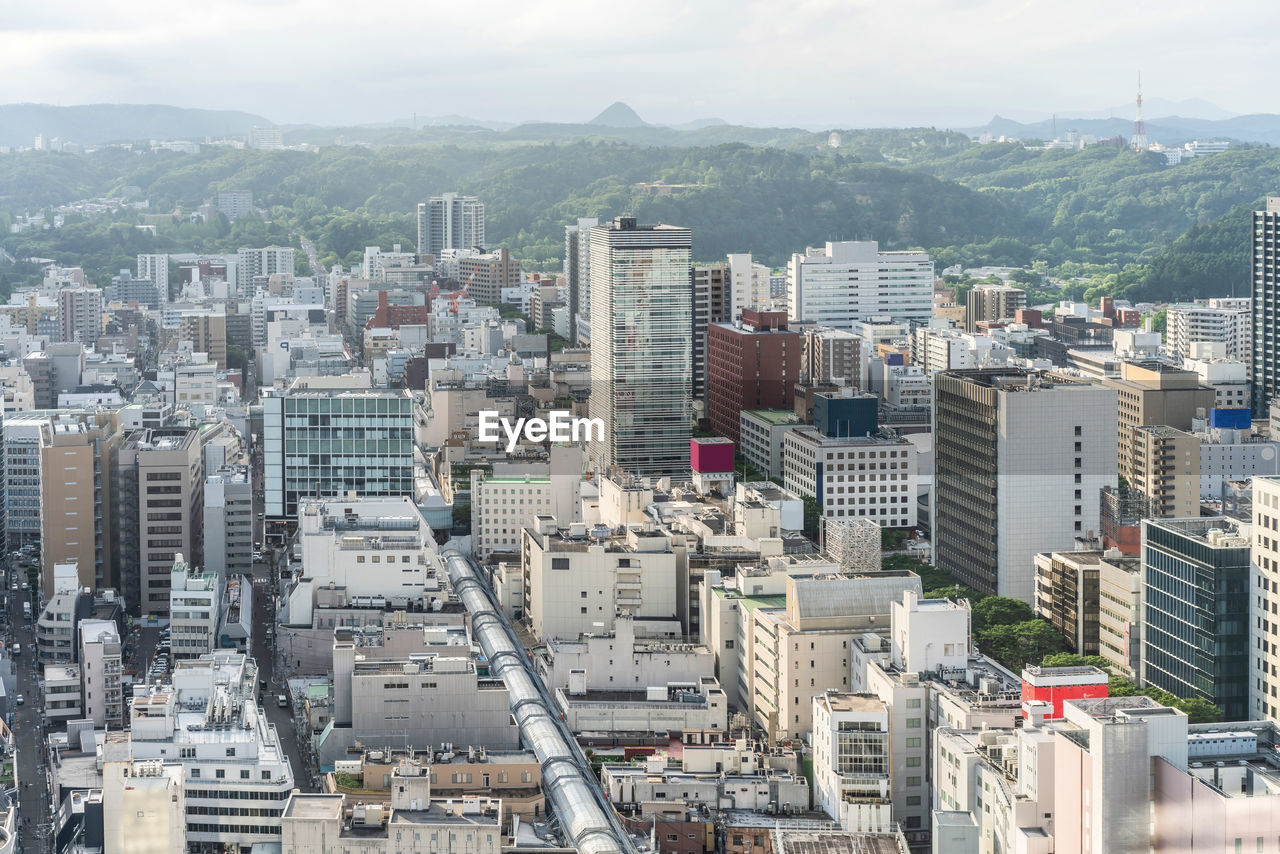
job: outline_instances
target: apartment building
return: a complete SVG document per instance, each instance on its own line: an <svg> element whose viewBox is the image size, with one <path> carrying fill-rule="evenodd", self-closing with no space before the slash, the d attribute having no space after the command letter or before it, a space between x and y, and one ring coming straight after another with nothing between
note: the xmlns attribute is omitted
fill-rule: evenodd
<svg viewBox="0 0 1280 854"><path fill-rule="evenodd" d="M1249 706L1246 717L1256 720L1270 720L1280 724L1280 646L1273 639L1280 630L1280 619L1269 613L1270 605L1280 593L1280 477L1255 477L1252 482L1252 525L1248 528L1250 541L1249 614Z"/></svg>
<svg viewBox="0 0 1280 854"><path fill-rule="evenodd" d="M816 327L805 327L802 331L803 359L801 373L806 382L814 384L830 384L857 389L861 388L863 343L861 338L849 331L820 326Z"/></svg>
<svg viewBox="0 0 1280 854"><path fill-rule="evenodd" d="M242 466L222 467L207 474L204 484L204 501L202 527L205 532L204 547L204 569L224 580L233 576L252 575L254 533L253 498L248 469Z"/></svg>
<svg viewBox="0 0 1280 854"><path fill-rule="evenodd" d="M997 323L1001 321L1012 321L1017 315L1017 311L1027 308L1027 295L1025 290L1019 288L1001 285L978 285L971 288L966 295L965 316L965 330L971 334L977 332L981 323Z"/></svg>
<svg viewBox="0 0 1280 854"><path fill-rule="evenodd" d="M83 718L92 721L94 728L121 729L124 722L124 708L122 686L122 641L118 625L111 620L82 620L78 626L79 660L82 683L81 703Z"/></svg>
<svg viewBox="0 0 1280 854"><path fill-rule="evenodd" d="M89 348L96 344L103 331L103 292L97 288L78 287L61 289L58 293L58 322L61 341L77 341Z"/></svg>
<svg viewBox="0 0 1280 854"><path fill-rule="evenodd" d="M1201 440L1195 435L1163 425L1146 425L1131 428L1127 467L1120 472L1131 488L1139 490L1148 500L1149 513L1155 518L1186 518L1198 515L1201 492Z"/></svg>
<svg viewBox="0 0 1280 854"><path fill-rule="evenodd" d="M216 364L218 371L227 370L227 344L226 315L220 310L202 309L182 311L179 322L179 334L182 341L190 341L194 352L206 354L209 360Z"/></svg>
<svg viewBox="0 0 1280 854"><path fill-rule="evenodd" d="M1167 346L1170 351L1186 359L1195 356L1195 344L1221 345L1224 358L1248 361L1251 355L1252 315L1250 297L1210 299L1200 303L1181 303L1168 306L1166 310L1166 330Z"/></svg>
<svg viewBox="0 0 1280 854"><path fill-rule="evenodd" d="M467 295L481 305L499 305L503 288L518 287L522 280L521 261L512 257L509 248L500 248L488 253L472 252L461 252L457 254L458 280L464 283Z"/></svg>

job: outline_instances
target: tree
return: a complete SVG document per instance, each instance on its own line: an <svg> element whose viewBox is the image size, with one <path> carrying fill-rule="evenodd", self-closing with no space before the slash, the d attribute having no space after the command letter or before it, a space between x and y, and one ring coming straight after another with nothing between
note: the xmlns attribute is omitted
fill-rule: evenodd
<svg viewBox="0 0 1280 854"><path fill-rule="evenodd" d="M1021 671L1026 665L1040 662L1048 655L1061 652L1065 646L1065 639L1046 621L1038 618L1010 624L998 625L977 631L975 635L980 651L990 656L1016 673Z"/></svg>
<svg viewBox="0 0 1280 854"><path fill-rule="evenodd" d="M803 533L811 539L816 541L819 535L820 521L823 515L821 503L814 497L807 496L802 498L803 504L803 516L804 526Z"/></svg>
<svg viewBox="0 0 1280 854"><path fill-rule="evenodd" d="M1030 607L1020 600L999 596L988 596L973 605L973 617L975 628L979 631L986 628L1020 623L1034 619L1034 615Z"/></svg>

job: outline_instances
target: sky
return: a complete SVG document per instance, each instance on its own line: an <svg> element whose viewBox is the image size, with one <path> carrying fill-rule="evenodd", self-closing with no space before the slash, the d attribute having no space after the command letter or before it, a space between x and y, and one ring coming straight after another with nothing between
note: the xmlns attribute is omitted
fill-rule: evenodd
<svg viewBox="0 0 1280 854"><path fill-rule="evenodd" d="M1232 114L1280 111L1280 90L1258 82L1277 79L1280 57L1272 42L1280 22L1280 4L1269 0L1230 0L1217 10L1201 1L1048 3L1037 0L658 0L626 4L553 0L414 0L206 0L197 4L167 0L0 0L0 103L157 103L254 112L274 122L342 125L454 114L499 121L584 121L620 99L650 122L672 124L708 117L746 124L821 128L921 124L949 127L982 124L994 114L1025 120L1093 113L1132 104L1140 71L1146 96L1154 102L1204 101ZM1218 118L1209 108L1187 103L1181 114Z"/></svg>

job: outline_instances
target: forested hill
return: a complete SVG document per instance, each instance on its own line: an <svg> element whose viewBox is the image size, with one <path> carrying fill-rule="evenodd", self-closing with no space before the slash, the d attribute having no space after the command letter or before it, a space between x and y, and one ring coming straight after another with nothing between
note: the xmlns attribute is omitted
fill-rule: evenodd
<svg viewBox="0 0 1280 854"><path fill-rule="evenodd" d="M0 156L0 210L16 214L137 185L151 202L151 212L191 209L221 189L251 189L267 220L197 226L162 224L155 236L134 229L136 212L3 239L5 248L18 257L39 256L80 264L99 277L132 265L136 252L232 249L238 240L300 232L317 240L325 263L352 263L365 245L414 244L416 203L435 193L455 189L484 199L490 243L508 246L532 268L558 268L565 224L583 216L606 217L621 213L693 227L695 257L709 261L734 251L751 251L766 263L781 267L792 253L830 239L878 239L889 248L928 248L942 267L954 264L1037 265L1037 269L1139 297L1227 293L1247 258L1247 228L1238 234L1241 217L1261 196L1280 191L1280 151L1247 147L1169 167L1159 155L1096 146L1082 151L1029 151L1013 144L976 145L953 133L914 131L843 131L839 149L756 147L738 144L692 147L658 147L605 142L496 146L431 145L322 148L319 153L207 149L198 154L103 152L80 156L37 152Z"/></svg>

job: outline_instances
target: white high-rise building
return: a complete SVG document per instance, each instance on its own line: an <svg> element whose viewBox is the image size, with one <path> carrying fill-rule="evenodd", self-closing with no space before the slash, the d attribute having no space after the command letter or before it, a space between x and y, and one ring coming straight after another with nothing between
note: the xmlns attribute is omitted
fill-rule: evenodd
<svg viewBox="0 0 1280 854"><path fill-rule="evenodd" d="M731 300L729 322L740 319L743 309L767 310L771 305L770 282L771 271L767 266L754 262L751 253L727 254L729 278L729 295Z"/></svg>
<svg viewBox="0 0 1280 854"><path fill-rule="evenodd" d="M137 254L136 278L148 281L154 284L162 302L167 302L169 297L169 256L165 254Z"/></svg>
<svg viewBox="0 0 1280 854"><path fill-rule="evenodd" d="M256 699L258 666L243 654L222 650L196 660L178 661L174 666L171 685L154 688L135 686L128 732L109 732L101 752L104 764L132 760L160 760L182 765L180 796L185 795L187 810L177 810L184 820L187 843L210 849L247 848L259 843L280 843L281 812L294 787L293 770L276 729L267 719Z"/></svg>
<svg viewBox="0 0 1280 854"><path fill-rule="evenodd" d="M1280 676L1280 658L1271 628L1276 625L1276 617L1267 615L1280 587L1280 537L1276 532L1280 527L1280 477L1254 477L1252 483L1253 525L1249 528L1251 544L1250 566L1251 618L1246 621L1251 635L1249 646L1251 653L1249 681L1250 693L1248 716L1252 719L1280 722Z"/></svg>
<svg viewBox="0 0 1280 854"><path fill-rule="evenodd" d="M295 250L291 247L272 246L264 248L240 248L237 253L236 276L236 285L238 292L246 297L252 295L253 279L258 276L269 276L277 273L292 277L295 272Z"/></svg>
<svg viewBox="0 0 1280 854"><path fill-rule="evenodd" d="M590 246L589 233L591 228L599 224L598 218L580 218L575 225L565 226L565 255L563 269L568 291L568 305L571 335L571 340L576 343L579 339L577 328L580 316L588 316L590 311L589 272Z"/></svg>
<svg viewBox="0 0 1280 854"><path fill-rule="evenodd" d="M485 246L485 220L484 205L476 197L460 195L454 192L448 192L419 204L417 210L419 255L430 255L438 257L444 249L471 249Z"/></svg>
<svg viewBox="0 0 1280 854"><path fill-rule="evenodd" d="M1202 303L1178 304L1169 306L1166 313L1167 346L1170 351L1184 357L1194 357L1193 343L1218 343L1225 347L1219 356L1227 359L1245 361L1251 357L1252 321L1251 298L1213 298Z"/></svg>
<svg viewBox="0 0 1280 854"><path fill-rule="evenodd" d="M809 247L804 254L794 254L788 266L787 281L788 309L792 320L817 323L852 332L858 323L877 317L888 317L897 322L928 323L933 313L934 264L925 252L881 252L876 241L841 241L826 243L824 247Z"/></svg>
<svg viewBox="0 0 1280 854"><path fill-rule="evenodd" d="M639 225L634 217L623 216L591 229L591 416L605 422L605 440L590 443L593 460L601 473L615 467L631 474L653 476L684 475L689 472L689 443L691 435L693 361L692 346L693 303L690 229L667 225Z"/></svg>

